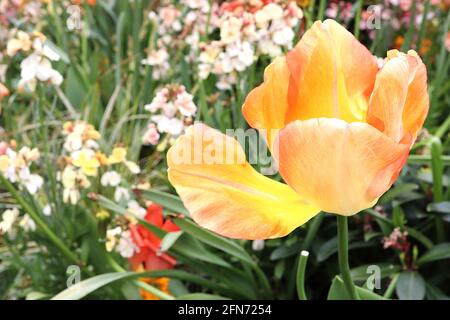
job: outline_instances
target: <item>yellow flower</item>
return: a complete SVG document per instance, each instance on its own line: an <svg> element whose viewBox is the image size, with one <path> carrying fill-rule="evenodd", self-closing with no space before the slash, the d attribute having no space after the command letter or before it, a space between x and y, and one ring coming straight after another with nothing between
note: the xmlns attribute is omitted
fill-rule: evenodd
<svg viewBox="0 0 450 320"><path fill-rule="evenodd" d="M99 160L95 157L90 157L87 151L82 151L77 154L76 160L75 158L72 163L76 166L82 169L82 171L85 175L90 176L96 176L97 174L97 170L100 165L100 164Z"/></svg>
<svg viewBox="0 0 450 320"><path fill-rule="evenodd" d="M87 124L84 138L87 140L96 140L100 139L101 135L100 134L95 128L93 125L89 124Z"/></svg>
<svg viewBox="0 0 450 320"><path fill-rule="evenodd" d="M105 220L109 218L110 216L109 212L104 209L102 209L96 213L96 218L99 220Z"/></svg>
<svg viewBox="0 0 450 320"><path fill-rule="evenodd" d="M126 148L121 147L117 147L112 150L112 154L109 156L108 160L108 164L116 164L124 162L126 158L127 150Z"/></svg>
<svg viewBox="0 0 450 320"><path fill-rule="evenodd" d="M9 56L13 56L19 51L27 51L31 49L32 43L32 42L28 34L22 31L19 31L16 38L13 38L8 41L7 46L7 55Z"/></svg>
<svg viewBox="0 0 450 320"><path fill-rule="evenodd" d="M134 162L132 161L125 161L124 163L127 168L128 168L130 172L134 174L138 174L140 173L140 169L138 165Z"/></svg>
<svg viewBox="0 0 450 320"><path fill-rule="evenodd" d="M5 155L1 155L0 158L0 171L6 171L6 170L10 165L10 161L9 157Z"/></svg>

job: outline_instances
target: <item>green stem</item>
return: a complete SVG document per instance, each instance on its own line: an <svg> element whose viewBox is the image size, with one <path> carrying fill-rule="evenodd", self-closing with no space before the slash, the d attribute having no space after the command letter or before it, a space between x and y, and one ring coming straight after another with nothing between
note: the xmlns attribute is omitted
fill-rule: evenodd
<svg viewBox="0 0 450 320"><path fill-rule="evenodd" d="M342 216L338 215L337 218L338 245L338 254L340 271L346 288L350 296L354 300L359 300L354 284L351 277L348 259L348 219L346 216Z"/></svg>
<svg viewBox="0 0 450 320"><path fill-rule="evenodd" d="M174 297L148 284L141 281L136 280L132 280L133 284L149 292L163 300L174 300ZM107 257L108 261L113 269L118 272L127 272L124 268L117 263L112 257L108 255Z"/></svg>
<svg viewBox="0 0 450 320"><path fill-rule="evenodd" d="M392 278L390 283L383 296L385 298L390 299L395 289L398 278L400 274L395 274Z"/></svg>
<svg viewBox="0 0 450 320"><path fill-rule="evenodd" d="M361 13L362 11L363 2L362 0L358 0L357 5L356 3L357 9L355 17L354 34L354 35L357 40L359 38L360 30Z"/></svg>
<svg viewBox="0 0 450 320"><path fill-rule="evenodd" d="M320 212L317 216L312 219L307 231L306 235L301 248L303 250L309 250L313 241L314 240L319 229L325 216L324 212Z"/></svg>
<svg viewBox="0 0 450 320"><path fill-rule="evenodd" d="M321 0L319 4L319 12L318 10L317 20L318 20L322 21L324 17L325 9L326 9L327 1L325 0Z"/></svg>
<svg viewBox="0 0 450 320"><path fill-rule="evenodd" d="M31 205L27 203L10 182L0 173L0 182L18 203L22 208L25 211L29 214L36 223L39 228L46 234L50 241L54 243L67 258L79 266L80 262L76 256L58 237L47 225L42 219L37 212L33 209Z"/></svg>
<svg viewBox="0 0 450 320"><path fill-rule="evenodd" d="M305 288L305 274L306 266L309 254L309 253L310 252L302 250L300 254L297 272L296 285L297 283L297 292L299 300L308 300L306 295Z"/></svg>
<svg viewBox="0 0 450 320"><path fill-rule="evenodd" d="M271 299L272 294L272 290L269 282L263 271L255 264L254 263L253 268L257 276L260 280L268 297L270 297Z"/></svg>

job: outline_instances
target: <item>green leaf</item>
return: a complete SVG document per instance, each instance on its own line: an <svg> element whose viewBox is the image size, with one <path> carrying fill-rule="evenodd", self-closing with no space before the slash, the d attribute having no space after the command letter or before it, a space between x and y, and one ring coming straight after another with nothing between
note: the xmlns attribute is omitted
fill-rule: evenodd
<svg viewBox="0 0 450 320"><path fill-rule="evenodd" d="M177 297L176 300L229 300L229 298L224 297L216 295L201 293L191 293L193 294L188 294L180 296Z"/></svg>
<svg viewBox="0 0 450 320"><path fill-rule="evenodd" d="M302 243L298 242L297 242L292 245L288 246L286 245L280 246L273 250L270 256L270 260L275 261L275 260L284 259L291 256L298 254L299 251L301 247Z"/></svg>
<svg viewBox="0 0 450 320"><path fill-rule="evenodd" d="M179 231L175 232L170 232L165 235L162 239L160 249L163 252L168 251L175 243L183 233L182 231Z"/></svg>
<svg viewBox="0 0 450 320"><path fill-rule="evenodd" d="M157 203L170 210L174 212L172 213L184 214L189 216L189 212L188 212L180 198L172 194L157 190L152 189L150 190L138 190L138 191L144 199Z"/></svg>
<svg viewBox="0 0 450 320"><path fill-rule="evenodd" d="M115 272L113 273L108 273L96 276L93 277L80 282L72 286L61 292L52 298L52 300L76 300L80 299L102 287L119 280L134 278L138 277L142 274L133 272Z"/></svg>
<svg viewBox="0 0 450 320"><path fill-rule="evenodd" d="M398 227L403 228L405 225L406 221L404 212L401 207L402 206L395 206L393 209L392 215L392 219L395 226Z"/></svg>
<svg viewBox="0 0 450 320"><path fill-rule="evenodd" d="M205 247L202 243L192 236L188 234L184 233L178 241L170 248L170 252L190 259L194 259L217 265L222 267L231 268L231 265L226 261L217 255L212 253L208 250Z"/></svg>
<svg viewBox="0 0 450 320"><path fill-rule="evenodd" d="M26 295L26 300L42 300L50 298L51 296L50 294L36 291L32 291Z"/></svg>
<svg viewBox="0 0 450 320"><path fill-rule="evenodd" d="M332 282L327 298L329 300L350 300L351 298L348 293L345 287L343 280L339 276L335 276ZM379 295L370 291L370 290L356 286L356 290L359 296L363 300L387 300Z"/></svg>
<svg viewBox="0 0 450 320"><path fill-rule="evenodd" d="M441 243L435 246L429 250L419 258L417 263L420 265L434 261L448 259L450 259L450 243L446 242L448 243Z"/></svg>
<svg viewBox="0 0 450 320"><path fill-rule="evenodd" d="M430 212L434 212L445 213L450 214L450 201L444 201L440 202L430 203L427 207L427 211Z"/></svg>
<svg viewBox="0 0 450 320"><path fill-rule="evenodd" d="M47 38L45 41L45 45L46 45L49 47L60 56L60 59L66 64L70 64L70 60L66 52L64 51L51 41Z"/></svg>
<svg viewBox="0 0 450 320"><path fill-rule="evenodd" d="M95 276L88 279L82 281L70 287L56 295L50 300L78 300L93 292L102 287L112 283L120 280L131 279L149 276L153 276L153 272L114 272ZM172 299L174 298L161 291L144 283L137 283L142 287L147 288L151 287L152 293L159 292L163 298L168 299Z"/></svg>
<svg viewBox="0 0 450 320"><path fill-rule="evenodd" d="M425 296L426 290L425 282L421 275L417 272L413 271L406 271L401 273L398 279L396 286L396 294L400 300L423 300Z"/></svg>
<svg viewBox="0 0 450 320"><path fill-rule="evenodd" d="M174 218L174 222L183 230L206 244L228 253L241 260L253 265L256 263L253 260L243 248L233 241L219 236L207 230L200 227L190 220L188 219Z"/></svg>
<svg viewBox="0 0 450 320"><path fill-rule="evenodd" d="M392 188L388 191L380 198L379 203L382 204L387 204L389 203L396 198L410 192L418 189L418 185L413 183L402 183L404 184L399 184Z"/></svg>
<svg viewBox="0 0 450 320"><path fill-rule="evenodd" d="M426 283L426 293L427 299L432 300L450 300L450 297L447 295L445 293L435 286L429 283Z"/></svg>
<svg viewBox="0 0 450 320"><path fill-rule="evenodd" d="M321 244L321 245L317 251L317 260L318 262L322 262L326 260L334 254L337 253L338 248L337 243L337 236L336 236ZM351 250L361 248L369 247L373 245L373 243L361 241L357 242L350 242L349 246L349 250ZM350 232L349 235L349 241L351 241L356 236L357 232Z"/></svg>

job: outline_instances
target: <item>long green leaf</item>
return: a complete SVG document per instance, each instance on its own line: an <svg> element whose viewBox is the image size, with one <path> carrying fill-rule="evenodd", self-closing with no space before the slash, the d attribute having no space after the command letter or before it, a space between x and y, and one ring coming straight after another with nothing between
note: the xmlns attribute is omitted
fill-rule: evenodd
<svg viewBox="0 0 450 320"><path fill-rule="evenodd" d="M188 219L174 218L174 221L181 229L197 238L199 240L211 246L228 253L241 260L253 265L256 263L254 261L243 248L236 243L231 240L221 237L211 232L200 227L190 220Z"/></svg>

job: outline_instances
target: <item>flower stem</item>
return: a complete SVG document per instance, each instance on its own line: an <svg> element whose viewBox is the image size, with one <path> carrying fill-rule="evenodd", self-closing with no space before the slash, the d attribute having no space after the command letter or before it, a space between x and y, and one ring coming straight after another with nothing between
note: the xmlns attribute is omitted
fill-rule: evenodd
<svg viewBox="0 0 450 320"><path fill-rule="evenodd" d="M66 256L70 261L78 265L81 263L76 256L59 238L47 225L45 222L29 203L25 201L11 183L0 173L0 180L1 184L12 196L22 208L26 212L30 215L37 225L54 245L59 248L62 254Z"/></svg>
<svg viewBox="0 0 450 320"><path fill-rule="evenodd" d="M337 218L338 245L338 256L340 271L346 288L352 300L359 300L354 284L351 277L348 259L348 226L347 217L338 215Z"/></svg>
<svg viewBox="0 0 450 320"><path fill-rule="evenodd" d="M296 281L297 287L297 292L299 300L308 300L306 295L305 288L305 271L309 253L308 251L302 250L300 254L297 272L297 277Z"/></svg>

